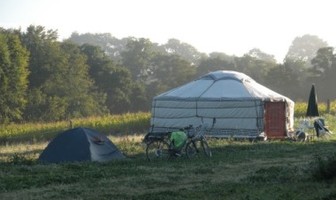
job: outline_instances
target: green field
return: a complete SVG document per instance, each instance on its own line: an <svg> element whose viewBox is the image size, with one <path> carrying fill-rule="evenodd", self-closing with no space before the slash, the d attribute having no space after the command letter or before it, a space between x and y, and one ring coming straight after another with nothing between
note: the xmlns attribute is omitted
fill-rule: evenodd
<svg viewBox="0 0 336 200"><path fill-rule="evenodd" d="M213 158L200 158L190 160L184 157L166 161L149 162L145 159L144 146L141 141L148 125L149 113L144 113L119 116L111 116L107 118L92 118L88 120L73 120L73 125L92 127L108 135L111 139L128 158L124 160L105 163L76 163L44 165L39 164L36 160L41 152L56 133L69 127L69 122L41 124L10 125L2 128L0 151L0 199L306 199L336 199L336 136L326 139L319 139L315 138L311 141L303 143L288 140L256 142L213 139L209 141L213 154ZM336 130L336 116L326 115L327 123L332 130Z"/></svg>

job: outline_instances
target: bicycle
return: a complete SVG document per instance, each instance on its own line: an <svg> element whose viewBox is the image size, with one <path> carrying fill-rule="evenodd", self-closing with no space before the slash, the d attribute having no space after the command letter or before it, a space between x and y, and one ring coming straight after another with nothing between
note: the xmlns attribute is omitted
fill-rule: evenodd
<svg viewBox="0 0 336 200"><path fill-rule="evenodd" d="M145 136L144 140L146 143L146 156L149 161L155 160L170 159L176 157L180 157L184 154L189 158L205 156L208 157L212 157L212 153L205 136L205 133L209 130L203 122L202 118L202 124L195 128L191 125L184 127L181 131L185 133L187 137L183 145L179 148L174 148L174 141L170 141L170 137L173 132L167 131L159 133L154 133L150 132ZM213 117L213 123L211 129L213 128L216 121Z"/></svg>

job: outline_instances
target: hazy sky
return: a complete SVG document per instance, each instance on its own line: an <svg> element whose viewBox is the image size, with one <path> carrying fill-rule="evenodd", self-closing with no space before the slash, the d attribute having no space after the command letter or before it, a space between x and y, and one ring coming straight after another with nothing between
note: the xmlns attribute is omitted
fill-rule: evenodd
<svg viewBox="0 0 336 200"><path fill-rule="evenodd" d="M48 29L58 30L60 39L68 38L72 32L85 33L110 33L119 39L130 36L148 38L153 42L166 43L171 37L190 44L200 51L207 53L216 51L232 55L241 56L253 48L258 48L269 54L275 55L276 59L281 63L294 38L306 34L316 35L325 41L331 46L336 47L336 0L331 0L0 0L0 27L7 28L25 28L31 24L44 26Z"/></svg>

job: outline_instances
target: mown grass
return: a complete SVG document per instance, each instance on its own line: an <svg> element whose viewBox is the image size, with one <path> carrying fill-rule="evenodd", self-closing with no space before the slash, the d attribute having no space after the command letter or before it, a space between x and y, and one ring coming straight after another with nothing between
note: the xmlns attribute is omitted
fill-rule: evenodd
<svg viewBox="0 0 336 200"><path fill-rule="evenodd" d="M209 140L213 153L213 158L202 158L190 160L184 157L167 161L148 162L145 158L144 147L141 142L142 135L111 137L112 141L129 157L125 160L102 163L77 163L42 165L35 161L39 153L47 143L33 144L16 144L1 147L1 152L7 149L7 156L2 155L0 162L0 199L332 199L336 197L336 179L326 180L316 178L316 170L321 163L318 158L326 158L336 152L336 141L334 137L328 140L316 139L307 143L288 141L276 141L258 142L219 140ZM24 148L30 148L30 151L25 151Z"/></svg>
<svg viewBox="0 0 336 200"><path fill-rule="evenodd" d="M22 138L37 134L33 130L24 134L12 135L14 139L0 145L0 199L276 199L336 199L336 180L334 163L336 158L336 135L328 139L320 139L316 138L309 142L295 142L291 140L258 142L213 139L209 141L213 154L212 158L202 158L190 160L184 157L167 161L148 162L145 158L142 140L144 131L132 131L127 124L119 127L125 127L125 132L117 126L113 128L101 122L91 122L94 127L102 127L101 132L108 134L110 138L127 157L128 159L103 163L95 163L91 162L43 165L37 162L37 158L48 143L46 138L26 141ZM327 122L331 130L335 130L336 117L331 115L325 115ZM129 122L124 118L124 124ZM140 121L144 119L140 116Z"/></svg>

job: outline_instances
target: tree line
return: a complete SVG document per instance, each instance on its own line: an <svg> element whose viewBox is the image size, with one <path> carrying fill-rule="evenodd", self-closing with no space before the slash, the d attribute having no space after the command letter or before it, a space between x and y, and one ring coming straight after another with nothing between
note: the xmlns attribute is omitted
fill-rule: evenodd
<svg viewBox="0 0 336 200"><path fill-rule="evenodd" d="M14 29L0 29L0 123L31 121L52 121L69 119L79 117L93 116L150 110L152 98L163 92L193 80L206 73L217 70L234 70L247 74L260 83L294 100L306 100L312 83L315 83L320 100L332 99L336 97L334 86L336 82L336 55L333 48L316 36L306 35L294 39L283 63L277 63L273 56L263 52L259 49L253 49L240 57L218 52L207 54L200 52L192 46L175 39L171 39L165 44L152 43L149 39L129 37L118 39L107 33L97 34L88 33L84 34L73 33L68 39L59 42L56 30L47 30L42 26L35 26L31 25L25 31Z"/></svg>

